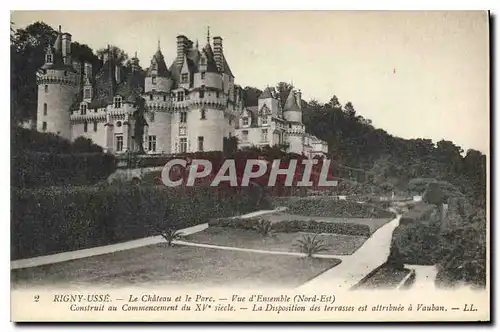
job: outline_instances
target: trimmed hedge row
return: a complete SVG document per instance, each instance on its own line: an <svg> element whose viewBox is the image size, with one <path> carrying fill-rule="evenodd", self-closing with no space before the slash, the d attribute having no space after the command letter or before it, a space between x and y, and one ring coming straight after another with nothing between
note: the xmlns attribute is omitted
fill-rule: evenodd
<svg viewBox="0 0 500 332"><path fill-rule="evenodd" d="M269 208L264 198L259 201L261 206L257 206L257 199L251 194L229 197L218 196L209 188L168 188L164 186L145 186L122 185L118 186L75 187L46 188L33 190L21 189L13 189L11 193L12 200L11 235L11 259L19 259L116 243L158 234L158 228L164 229L169 227L178 229L202 223L214 217L231 215Z"/></svg>
<svg viewBox="0 0 500 332"><path fill-rule="evenodd" d="M362 218L393 218L396 216L394 212L387 211L376 206L367 204L363 204L352 201L345 201L333 200L327 197L303 198L277 198L273 198L273 203L275 207L284 206L288 208L287 212L293 214L298 214L307 216L326 217Z"/></svg>
<svg viewBox="0 0 500 332"><path fill-rule="evenodd" d="M13 186L26 188L67 185L84 185L93 184L105 179L116 170L115 156L108 154L98 153L58 154L34 152L28 151L14 153L11 158L11 182Z"/></svg>
<svg viewBox="0 0 500 332"><path fill-rule="evenodd" d="M348 235L363 236L369 237L371 234L370 227L367 225L351 223L336 223L320 222L313 220L306 221L302 220L286 220L271 224L271 229L276 232L288 233L295 232L327 233ZM256 218L240 219L242 218L232 218L230 219L222 218L212 220L208 223L210 227L226 227L244 229L255 229L258 225L260 219Z"/></svg>

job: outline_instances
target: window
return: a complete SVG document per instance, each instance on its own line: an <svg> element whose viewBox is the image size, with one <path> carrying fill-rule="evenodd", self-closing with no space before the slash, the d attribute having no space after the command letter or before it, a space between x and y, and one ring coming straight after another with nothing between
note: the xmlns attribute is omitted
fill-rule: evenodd
<svg viewBox="0 0 500 332"><path fill-rule="evenodd" d="M47 122L43 122L42 125L42 130L45 131L47 130Z"/></svg>
<svg viewBox="0 0 500 332"><path fill-rule="evenodd" d="M289 124L289 128L292 128L292 124Z"/></svg>
<svg viewBox="0 0 500 332"><path fill-rule="evenodd" d="M149 99L152 101L153 99L153 95L151 94Z"/></svg>
<svg viewBox="0 0 500 332"><path fill-rule="evenodd" d="M91 92L90 88L85 88L84 91L84 99L88 99L91 98Z"/></svg>
<svg viewBox="0 0 500 332"><path fill-rule="evenodd" d="M202 90L200 91L199 92L199 97L200 99L204 98L204 91Z"/></svg>
<svg viewBox="0 0 500 332"><path fill-rule="evenodd" d="M216 98L219 98L220 94L218 90L216 93Z"/></svg>
<svg viewBox="0 0 500 332"><path fill-rule="evenodd" d="M186 129L185 127L181 127L179 133L179 135L184 136L186 135Z"/></svg>
<svg viewBox="0 0 500 332"><path fill-rule="evenodd" d="M48 85L45 85L44 88L45 93L48 93Z"/></svg>
<svg viewBox="0 0 500 332"><path fill-rule="evenodd" d="M67 76L68 74L68 72L66 71L64 71L64 76Z"/></svg>
<svg viewBox="0 0 500 332"><path fill-rule="evenodd" d="M189 78L189 74L187 73L182 73L181 76L181 83L188 83Z"/></svg>
<svg viewBox="0 0 500 332"><path fill-rule="evenodd" d="M249 131L245 130L243 131L242 132L242 140L244 141L248 141L248 132Z"/></svg>
<svg viewBox="0 0 500 332"><path fill-rule="evenodd" d="M152 112L150 114L150 122L154 122L155 120L155 114L156 113Z"/></svg>
<svg viewBox="0 0 500 332"><path fill-rule="evenodd" d="M47 103L44 103L43 106L43 115L47 115Z"/></svg>
<svg viewBox="0 0 500 332"><path fill-rule="evenodd" d="M230 116L228 120L230 126L231 124L232 126L232 119Z"/></svg>
<svg viewBox="0 0 500 332"><path fill-rule="evenodd" d="M268 124L268 120L267 116L263 116L262 119L262 123L263 125L267 125Z"/></svg>
<svg viewBox="0 0 500 332"><path fill-rule="evenodd" d="M156 136L148 136L148 150L151 151L155 152L156 150Z"/></svg>
<svg viewBox="0 0 500 332"><path fill-rule="evenodd" d="M88 126L87 122L84 122L84 132L87 132L88 130Z"/></svg>
<svg viewBox="0 0 500 332"><path fill-rule="evenodd" d="M94 120L93 127L94 132L97 132L98 127L98 123L99 122L95 121Z"/></svg>
<svg viewBox="0 0 500 332"><path fill-rule="evenodd" d="M203 136L199 136L198 139L198 151L205 151L203 150L204 146L204 138Z"/></svg>
<svg viewBox="0 0 500 332"><path fill-rule="evenodd" d="M187 138L180 138L180 152L183 153L187 152Z"/></svg>
<svg viewBox="0 0 500 332"><path fill-rule="evenodd" d="M86 115L87 108L87 104L83 103L80 106L80 114L82 115Z"/></svg>
<svg viewBox="0 0 500 332"><path fill-rule="evenodd" d="M267 129L263 129L261 132L261 141L263 142L267 142L267 136L268 132Z"/></svg>
<svg viewBox="0 0 500 332"><path fill-rule="evenodd" d="M119 120L116 124L117 127L121 127L122 126L122 122L120 121Z"/></svg>
<svg viewBox="0 0 500 332"><path fill-rule="evenodd" d="M205 109L201 109L201 120L205 120L206 118L206 111Z"/></svg>
<svg viewBox="0 0 500 332"><path fill-rule="evenodd" d="M47 54L46 61L48 63L52 63L53 61L53 59L52 54Z"/></svg>
<svg viewBox="0 0 500 332"><path fill-rule="evenodd" d="M206 66L206 58L205 57L201 57L200 61L200 65L204 66L205 64Z"/></svg>
<svg viewBox="0 0 500 332"><path fill-rule="evenodd" d="M246 126L249 124L249 120L248 117L244 117L243 120L243 125Z"/></svg>
<svg viewBox="0 0 500 332"><path fill-rule="evenodd" d="M201 78L202 80L205 79L205 72L201 72Z"/></svg>
<svg viewBox="0 0 500 332"><path fill-rule="evenodd" d="M155 85L156 83L156 76L152 76L152 84Z"/></svg>
<svg viewBox="0 0 500 332"><path fill-rule="evenodd" d="M116 141L116 151L120 152L121 151L123 150L123 136L121 135L117 135L115 139Z"/></svg>
<svg viewBox="0 0 500 332"><path fill-rule="evenodd" d="M121 108L122 102L122 98L119 96L115 97L114 98L114 108Z"/></svg>
<svg viewBox="0 0 500 332"><path fill-rule="evenodd" d="M164 95L163 96L163 101L166 101L166 97L168 96Z"/></svg>
<svg viewBox="0 0 500 332"><path fill-rule="evenodd" d="M179 91L178 93L177 91L177 101L183 101L184 99L184 93L183 91Z"/></svg>
<svg viewBox="0 0 500 332"><path fill-rule="evenodd" d="M187 113L185 112L181 112L180 115L180 122L182 123L186 123L187 121Z"/></svg>

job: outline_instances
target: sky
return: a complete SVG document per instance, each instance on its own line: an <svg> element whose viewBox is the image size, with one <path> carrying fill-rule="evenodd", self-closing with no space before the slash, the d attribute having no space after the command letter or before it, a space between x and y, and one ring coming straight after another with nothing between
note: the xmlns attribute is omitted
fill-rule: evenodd
<svg viewBox="0 0 500 332"><path fill-rule="evenodd" d="M110 44L123 48L131 57L136 51L143 68L148 66L160 40L162 51L169 65L176 56L176 36L182 34L204 46L207 41L207 27L210 27L210 37L222 36L225 56L238 84L263 89L280 81L289 82L302 91L303 99L326 102L335 94L343 105L350 100L359 114L372 121L374 126L385 130L393 135L405 138L429 138L436 142L442 139L451 140L465 150L471 148L489 153L489 30L487 13L479 11L348 12L323 11L98 11L12 11L11 19L17 29L41 20L55 28L61 25L63 31L71 33L74 41L88 45L95 50Z"/></svg>

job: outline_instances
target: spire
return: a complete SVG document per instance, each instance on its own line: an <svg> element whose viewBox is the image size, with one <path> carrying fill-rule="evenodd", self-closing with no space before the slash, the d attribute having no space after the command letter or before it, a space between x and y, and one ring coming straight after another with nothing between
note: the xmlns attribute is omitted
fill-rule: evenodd
<svg viewBox="0 0 500 332"><path fill-rule="evenodd" d="M157 46L157 50L160 51L161 47L160 46L160 38L158 38Z"/></svg>
<svg viewBox="0 0 500 332"><path fill-rule="evenodd" d="M207 44L210 44L210 26L207 26Z"/></svg>
<svg viewBox="0 0 500 332"><path fill-rule="evenodd" d="M199 47L198 39L196 39L196 43L195 46L197 50Z"/></svg>

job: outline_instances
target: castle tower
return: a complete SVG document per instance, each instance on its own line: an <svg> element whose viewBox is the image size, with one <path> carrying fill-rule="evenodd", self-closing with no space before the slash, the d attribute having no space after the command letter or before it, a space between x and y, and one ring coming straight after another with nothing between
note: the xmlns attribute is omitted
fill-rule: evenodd
<svg viewBox="0 0 500 332"><path fill-rule="evenodd" d="M273 117L278 117L279 109L278 100L273 97L272 91L270 87L266 87L266 88L262 94L258 97L258 108L259 112L261 111L264 106L265 105L271 112Z"/></svg>
<svg viewBox="0 0 500 332"><path fill-rule="evenodd" d="M70 108L76 98L78 82L78 75L72 64L71 57L71 35L61 32L60 25L58 35L53 47L49 46L46 53L45 59L45 63L37 73L38 96L37 117L37 130L41 132L51 132L67 139L71 139Z"/></svg>
<svg viewBox="0 0 500 332"><path fill-rule="evenodd" d="M300 107L298 106L296 93L293 88L289 94L285 103L283 110L283 114L285 119L290 122L298 123L302 123L302 112Z"/></svg>
<svg viewBox="0 0 500 332"><path fill-rule="evenodd" d="M172 76L168 69L163 55L160 47L160 43L158 40L158 47L156 53L152 56L151 64L146 76L145 81L145 92L148 93L154 91L167 93L171 90L173 81L172 80Z"/></svg>

